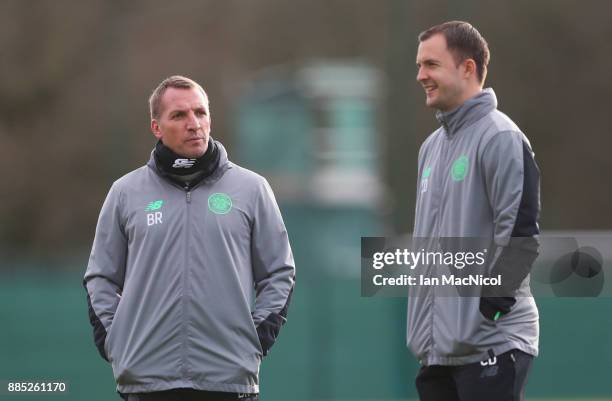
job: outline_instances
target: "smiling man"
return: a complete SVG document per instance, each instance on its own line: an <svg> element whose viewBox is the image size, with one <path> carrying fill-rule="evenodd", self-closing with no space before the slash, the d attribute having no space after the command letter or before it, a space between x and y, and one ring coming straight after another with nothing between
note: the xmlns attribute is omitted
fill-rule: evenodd
<svg viewBox="0 0 612 401"><path fill-rule="evenodd" d="M151 131L158 141L147 164L114 182L102 208L84 281L96 346L103 358L111 362L118 392L127 401L258 400L260 359L268 353L285 321L295 279L295 267L286 229L271 189L264 178L230 162L223 146L210 137L211 121L208 97L200 85L187 77L173 76L161 82L150 97Z"/></svg>
<svg viewBox="0 0 612 401"><path fill-rule="evenodd" d="M422 365L416 380L421 401L506 401L523 400L524 387L533 358L538 352L538 311L530 293L528 274L537 253L539 205L539 173L529 141L513 121L497 109L497 101L493 89L483 89L490 54L487 43L477 30L467 22L453 21L434 26L420 34L416 62L418 70L417 80L425 90L426 104L437 111L436 117L442 126L426 139L419 152L419 184L416 203L414 237L436 239L438 244L440 238L478 238L488 247L487 273L493 277L500 275L505 284L502 288L482 287L479 297L452 297L440 294L434 287L423 287L411 296L408 305L407 343Z"/></svg>

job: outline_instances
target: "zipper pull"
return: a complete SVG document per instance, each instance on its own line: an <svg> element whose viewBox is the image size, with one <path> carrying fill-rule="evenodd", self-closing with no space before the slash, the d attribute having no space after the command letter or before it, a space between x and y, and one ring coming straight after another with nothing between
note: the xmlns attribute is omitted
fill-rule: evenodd
<svg viewBox="0 0 612 401"><path fill-rule="evenodd" d="M188 184L186 184L184 188L186 192L186 199L187 203L191 203L191 193L190 188Z"/></svg>

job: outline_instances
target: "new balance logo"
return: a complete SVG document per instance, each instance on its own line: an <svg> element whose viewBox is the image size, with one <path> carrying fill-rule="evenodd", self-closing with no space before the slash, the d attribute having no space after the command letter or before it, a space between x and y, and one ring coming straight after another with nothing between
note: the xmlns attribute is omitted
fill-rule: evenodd
<svg viewBox="0 0 612 401"><path fill-rule="evenodd" d="M158 200L156 201L150 202L145 209L145 211L152 211L157 210L161 208L163 204L163 200Z"/></svg>
<svg viewBox="0 0 612 401"><path fill-rule="evenodd" d="M176 168L189 168L193 166L197 160L195 159L185 159L181 158L175 160L173 166L171 167Z"/></svg>

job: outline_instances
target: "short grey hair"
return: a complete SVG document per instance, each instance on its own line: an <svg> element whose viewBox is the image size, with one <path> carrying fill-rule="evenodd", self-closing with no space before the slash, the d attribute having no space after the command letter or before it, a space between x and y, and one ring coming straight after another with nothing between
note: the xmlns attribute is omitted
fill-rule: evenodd
<svg viewBox="0 0 612 401"><path fill-rule="evenodd" d="M208 106L208 97L202 86L193 80L187 77L178 75L173 75L163 80L154 90L149 99L149 106L151 119L159 119L162 112L161 107L161 101L164 94L168 88L187 89L197 88L201 91L206 100Z"/></svg>

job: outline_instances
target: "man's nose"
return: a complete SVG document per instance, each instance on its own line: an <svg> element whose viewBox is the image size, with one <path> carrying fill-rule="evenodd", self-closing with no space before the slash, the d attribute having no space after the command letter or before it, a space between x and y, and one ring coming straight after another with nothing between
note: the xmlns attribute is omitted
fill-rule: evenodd
<svg viewBox="0 0 612 401"><path fill-rule="evenodd" d="M421 82L427 79L427 75L422 67L420 67L417 72L416 80L419 82Z"/></svg>
<svg viewBox="0 0 612 401"><path fill-rule="evenodd" d="M194 112L190 112L188 116L187 127L188 129L192 130L196 130L201 128L201 125L197 117Z"/></svg>

